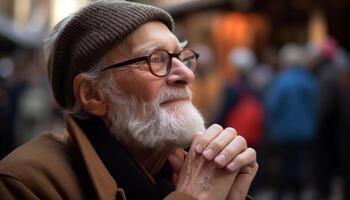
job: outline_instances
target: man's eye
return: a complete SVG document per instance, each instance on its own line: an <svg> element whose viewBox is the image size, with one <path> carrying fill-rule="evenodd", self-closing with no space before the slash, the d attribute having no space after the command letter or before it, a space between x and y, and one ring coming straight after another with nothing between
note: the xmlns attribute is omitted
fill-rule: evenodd
<svg viewBox="0 0 350 200"><path fill-rule="evenodd" d="M163 62L163 59L160 57L152 57L151 59L151 63L159 63Z"/></svg>
<svg viewBox="0 0 350 200"><path fill-rule="evenodd" d="M143 71L148 71L149 70L148 65L147 63L144 63L140 64L140 66L138 68Z"/></svg>
<svg viewBox="0 0 350 200"><path fill-rule="evenodd" d="M193 54L192 56L188 56L181 59L184 63L185 62L191 61L196 58L195 57Z"/></svg>

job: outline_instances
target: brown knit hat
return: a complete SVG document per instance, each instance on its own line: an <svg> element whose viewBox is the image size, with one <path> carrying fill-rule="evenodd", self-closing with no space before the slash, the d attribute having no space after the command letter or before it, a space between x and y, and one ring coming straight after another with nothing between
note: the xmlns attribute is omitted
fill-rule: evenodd
<svg viewBox="0 0 350 200"><path fill-rule="evenodd" d="M120 0L101 0L92 3L76 12L68 19L56 25L51 34L58 34L56 38L50 51L47 64L49 77L53 91L54 96L58 104L64 108L72 107L75 101L72 84L75 76L80 73L89 70L98 60L105 53L114 45L120 42L141 25L147 22L157 20L166 24L168 28L172 31L174 26L173 20L167 12L156 7L137 3ZM54 31L60 30L58 33Z"/></svg>

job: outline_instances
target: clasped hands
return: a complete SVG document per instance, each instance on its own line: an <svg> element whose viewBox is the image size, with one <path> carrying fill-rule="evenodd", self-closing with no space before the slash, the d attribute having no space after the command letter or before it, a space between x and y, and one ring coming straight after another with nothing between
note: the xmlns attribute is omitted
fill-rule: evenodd
<svg viewBox="0 0 350 200"><path fill-rule="evenodd" d="M176 185L176 190L182 192L187 193L199 200L244 200L248 192L251 183L258 169L258 165L256 161L256 153L254 149L248 147L245 139L241 136L237 135L237 132L232 128L223 129L220 125L214 124L208 128L205 132L196 135L187 156L185 160L182 159L173 154L169 156L169 160L174 170L178 172L178 177Z"/></svg>

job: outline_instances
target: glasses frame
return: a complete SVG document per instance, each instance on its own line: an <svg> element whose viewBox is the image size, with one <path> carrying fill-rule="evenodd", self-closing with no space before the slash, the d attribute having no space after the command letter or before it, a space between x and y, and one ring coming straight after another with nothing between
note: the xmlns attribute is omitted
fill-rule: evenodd
<svg viewBox="0 0 350 200"><path fill-rule="evenodd" d="M172 58L176 58L180 60L182 62L179 58L180 54L184 51L190 51L194 54L195 58L195 61L197 61L199 57L199 54L196 52L190 49L184 48L186 49L182 49L180 52L176 53L170 53L166 50L160 49L156 50L149 55L147 56L143 56L134 58L111 65L104 68L100 71L102 72L110 69L123 67L129 65L139 62L143 61L147 61L148 68L150 72L154 75L158 77L164 77L168 75L171 70L172 66ZM166 73L163 75L159 75L155 73L152 69L151 64L151 58L154 53L159 51L163 51L167 53L169 57L169 61ZM191 68L191 71L195 72L196 68L196 65L193 70Z"/></svg>

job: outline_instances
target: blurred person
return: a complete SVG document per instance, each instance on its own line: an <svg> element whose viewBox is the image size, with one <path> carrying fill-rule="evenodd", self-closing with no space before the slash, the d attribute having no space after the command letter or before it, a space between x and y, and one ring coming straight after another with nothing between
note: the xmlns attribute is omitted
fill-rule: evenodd
<svg viewBox="0 0 350 200"><path fill-rule="evenodd" d="M18 104L19 98L26 86L23 80L19 79L13 78L12 74L14 66L17 54L10 57L1 58L0 63L0 116L0 160L16 147L15 132L15 126L18 110Z"/></svg>
<svg viewBox="0 0 350 200"><path fill-rule="evenodd" d="M11 54L11 70L6 70L8 71L5 82L8 95L6 108L8 115L8 119L3 121L5 122L6 126L11 127L13 142L8 141L9 144L13 143L11 150L36 136L43 130L43 126L51 122L48 118L48 114L51 113L52 106L48 104L48 99L49 95L47 90L48 84L46 72L40 58L42 58L41 50L33 49L26 49L19 46L15 53ZM40 131L36 131L39 127Z"/></svg>
<svg viewBox="0 0 350 200"><path fill-rule="evenodd" d="M266 92L267 88L271 81L274 76L277 57L277 53L275 49L271 47L267 47L263 52L259 61L256 65L251 71L248 77L248 81L252 84L250 85L261 100Z"/></svg>
<svg viewBox="0 0 350 200"><path fill-rule="evenodd" d="M304 48L296 44L286 44L280 51L279 56L282 68L271 83L267 91L265 98L266 136L270 150L268 154L268 162L273 172L271 180L275 180L274 187L277 188L277 199L282 199L288 196L300 200L302 191L307 184L311 185L310 181L312 177L311 169L312 165L312 147L315 137L317 125L318 101L318 84L315 78L305 65L306 60Z"/></svg>
<svg viewBox="0 0 350 200"><path fill-rule="evenodd" d="M339 96L339 109L340 107L339 113L340 117L339 118L339 144L338 149L339 147L340 167L340 174L342 178L343 183L343 195L344 195L343 199L350 199L350 161L346 158L350 153L350 147L349 143L350 139L350 105L350 60L348 52L343 50L338 52L335 58L335 64L337 68L338 74L339 80L338 78Z"/></svg>
<svg viewBox="0 0 350 200"><path fill-rule="evenodd" d="M49 104L49 95L46 87L48 84L45 79L44 79L39 67L32 59L26 60L26 70L27 74L26 87L19 96L17 107L17 112L15 126L15 133L16 145L18 146L28 141L38 135L41 131L35 130L40 126L49 123L48 118L51 112L52 108Z"/></svg>
<svg viewBox="0 0 350 200"><path fill-rule="evenodd" d="M319 122L317 138L317 160L319 167L317 171L317 199L329 199L332 195L332 190L335 184L335 177L339 176L344 183L345 193L344 199L350 199L348 187L350 188L349 182L350 178L349 173L350 166L346 158L350 150L348 146L349 137L348 134L350 130L349 126L349 81L350 77L349 72L349 57L345 51L340 48L334 39L330 38L324 41L320 47L313 47L314 54L313 59L315 66L315 72L320 84L320 103Z"/></svg>
<svg viewBox="0 0 350 200"><path fill-rule="evenodd" d="M229 126L234 127L242 136L246 138L248 144L261 152L263 135L263 108L261 100L257 91L257 83L253 76L258 74L257 68L257 60L254 53L251 49L244 47L239 47L231 50L228 55L229 62L238 74L238 78L232 82L225 85L225 93L226 97L224 100L224 106L222 115L225 117L223 122L224 126ZM261 173L258 173L252 185L252 189L251 190L253 194L257 192L258 188L261 186L263 177ZM261 162L261 155L258 154L259 161Z"/></svg>
<svg viewBox="0 0 350 200"><path fill-rule="evenodd" d="M334 178L339 172L340 165L339 164L340 157L338 153L339 137L339 102L338 104L339 93L337 85L337 74L335 66L331 63L335 55L338 47L334 39L326 39L320 47L311 46L309 50L313 50L313 62L315 66L315 70L314 71L320 84L320 99L319 103L320 107L319 116L319 123L317 137L317 164L320 166L317 171L317 198L322 199L329 199L331 195L331 190Z"/></svg>
<svg viewBox="0 0 350 200"><path fill-rule="evenodd" d="M65 128L61 135L44 134L16 149L0 162L0 197L6 199L192 199L245 199L251 183L257 171L256 154L252 148L248 148L245 139L232 128L223 128L219 125L213 125L206 129L202 117L191 102L191 92L189 88L194 79L194 73L199 54L185 47L172 32L174 25L171 16L166 12L156 7L125 1L102 0L94 2L65 18L55 26L48 41L48 73L54 95L58 104L67 111L65 118ZM187 156L182 149L191 146Z"/></svg>
<svg viewBox="0 0 350 200"><path fill-rule="evenodd" d="M224 126L233 126L240 134L246 138L249 145L256 147L260 144L262 133L262 121L263 115L261 102L258 98L253 86L252 79L250 78L251 74L257 63L255 55L249 48L243 47L239 47L231 50L228 55L229 62L238 74L238 78L231 82L226 82L223 91L223 101L221 109L220 107L215 123L224 124Z"/></svg>

